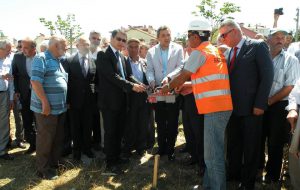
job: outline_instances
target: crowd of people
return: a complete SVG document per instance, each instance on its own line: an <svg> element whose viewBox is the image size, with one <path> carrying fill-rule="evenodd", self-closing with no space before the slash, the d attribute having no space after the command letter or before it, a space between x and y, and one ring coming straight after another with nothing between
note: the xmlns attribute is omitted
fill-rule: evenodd
<svg viewBox="0 0 300 190"><path fill-rule="evenodd" d="M291 43L285 30L276 28L271 30L264 40L251 39L244 36L239 24L232 20L224 20L219 27L218 44L214 45L210 43L212 28L207 20L197 20L190 23L188 30L188 42L185 48L171 40L171 29L165 25L157 29L157 37L148 44L142 39L128 38L124 31L118 29L112 31L110 41L103 43L100 32L91 30L88 38L81 36L76 40L76 53L66 56L67 42L62 36L51 36L47 42L42 44L39 52L33 39L27 38L20 40L15 54L12 50L12 44L6 40L0 40L0 159L10 160L14 158L7 150L11 143L9 119L10 110L13 110L16 130L14 143L18 148L26 149L25 141L30 145L25 154L37 153L35 157L38 176L45 179L56 179L58 174L56 170L63 157L71 154L74 162L80 162L83 154L91 159L95 158L95 151L103 151L105 155L106 171L117 174L123 174L122 165L127 165L133 153L143 156L155 143L155 122L156 126L158 149L154 154L165 155L171 163L176 159L175 144L178 133L179 114L181 109L186 145L185 149L190 155L189 164L197 164L199 168L198 174L204 179L200 189L226 190L226 181L235 181L239 183L238 189L255 189L255 181L262 181L267 184L274 184L280 181L285 144L291 145L289 170L294 188L300 187L299 143L300 131L297 121L300 101L300 42ZM149 102L148 95L175 96L175 101L159 101Z"/></svg>

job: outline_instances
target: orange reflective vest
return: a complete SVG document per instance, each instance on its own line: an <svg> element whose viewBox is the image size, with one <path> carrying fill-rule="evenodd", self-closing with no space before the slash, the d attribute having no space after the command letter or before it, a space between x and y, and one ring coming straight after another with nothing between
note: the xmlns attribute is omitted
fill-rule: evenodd
<svg viewBox="0 0 300 190"><path fill-rule="evenodd" d="M197 108L199 114L204 114L222 111L228 111L233 109L230 88L229 78L228 71L225 58L221 52L215 47L208 42L204 42L194 49L201 52L206 58L206 60L204 64L198 68L197 72L191 75L192 84Z"/></svg>

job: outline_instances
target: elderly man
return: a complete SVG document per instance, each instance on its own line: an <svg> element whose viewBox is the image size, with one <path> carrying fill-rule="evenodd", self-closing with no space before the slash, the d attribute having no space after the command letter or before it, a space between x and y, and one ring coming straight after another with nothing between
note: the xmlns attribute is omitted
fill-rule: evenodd
<svg viewBox="0 0 300 190"><path fill-rule="evenodd" d="M67 82L68 78L67 74L58 59L65 54L66 48L66 41L63 37L52 36L49 41L49 48L43 53L35 57L35 58L32 64L32 72L31 77L32 91L30 108L35 114L37 126L36 151L36 163L39 177L49 179L57 179L57 172L52 168L57 168L60 157L62 152L64 136L63 134L64 128L65 113L67 109L66 99L67 93Z"/></svg>
<svg viewBox="0 0 300 190"><path fill-rule="evenodd" d="M100 111L100 115L96 104L93 105L93 109L92 132L92 144L94 149L97 150L101 150L101 145L103 148L104 144L104 133L103 120L101 110ZM97 57L98 52L101 51L100 44L101 40L101 36L100 32L93 30L92 30L89 35L90 46L89 57L91 57L91 61L95 64ZM95 102L97 102L98 90L99 89L95 89L94 91L94 95L93 97ZM96 77L95 79L95 83L97 81ZM100 117L101 114L101 119ZM101 121L101 126L100 124Z"/></svg>
<svg viewBox="0 0 300 190"><path fill-rule="evenodd" d="M160 86L167 83L177 75L180 71L182 67L183 53L183 47L171 41L171 30L166 26L160 26L157 31L157 38L160 43L156 45L149 49L146 57L147 59L147 69L146 74L149 85L153 88ZM157 153L161 155L167 154L170 161L175 160L174 149L177 135L179 110L179 100L177 99L175 103L158 102L155 106L155 117L157 125L158 144L159 148Z"/></svg>
<svg viewBox="0 0 300 190"><path fill-rule="evenodd" d="M68 74L68 93L67 100L70 107L70 115L71 131L73 142L73 156L75 160L81 160L81 153L83 153L90 158L94 158L94 155L91 149L92 119L93 110L93 106L96 106L96 101L94 97L94 82L96 67L94 61L90 60L93 58L89 54L89 47L90 45L89 40L83 37L79 37L76 42L76 46L79 52L68 58L65 64L65 69Z"/></svg>
<svg viewBox="0 0 300 190"><path fill-rule="evenodd" d="M12 109L13 103L13 84L11 72L11 59L7 56L9 56L9 51L7 51L7 47L10 43L8 41L4 40L0 40L0 116L1 120L0 125L0 159L9 160L13 160L13 157L7 153L6 147L9 142L10 131L9 128L9 111L11 107Z"/></svg>
<svg viewBox="0 0 300 190"><path fill-rule="evenodd" d="M14 77L15 97L17 99L19 99L22 106L21 113L22 115L23 125L25 132L25 138L27 142L28 142L30 146L26 153L29 154L33 153L36 149L36 129L33 124L34 118L34 114L30 109L31 89L30 80L31 74L31 70L33 59L36 54L36 44L33 40L29 38L22 39L22 52L16 53L13 59L12 64L12 73Z"/></svg>
<svg viewBox="0 0 300 190"><path fill-rule="evenodd" d="M133 93L129 93L129 97L130 101L128 117L127 116L128 121L126 127L124 135L125 145L124 144L125 153L129 156L131 155L131 151L135 149L139 155L143 155L147 146L147 136L149 124L149 110L150 112L149 106L147 102L147 97L148 97L146 92L142 93L131 92ZM129 55L128 59L126 60L127 66L131 68L133 75L138 82L142 84L148 85L145 73L146 71L146 61L139 57L140 43L139 39L132 38L127 42L127 46Z"/></svg>
<svg viewBox="0 0 300 190"><path fill-rule="evenodd" d="M267 138L268 150L268 160L266 166L266 174L264 178L266 183L277 182L279 181L282 163L283 153L283 145L287 142L288 132L289 132L286 118L287 112L285 108L288 104L288 95L292 90L296 82L300 75L299 74L300 71L298 59L294 56L287 53L284 49L284 44L287 33L286 31L278 29L273 29L270 33L267 40L270 48L270 53L272 57L273 61L274 73L274 78L268 101L268 107L264 114L263 119L263 131L261 159L262 163L262 167L263 169L265 156L264 153L265 142Z"/></svg>
<svg viewBox="0 0 300 190"><path fill-rule="evenodd" d="M262 129L262 117L265 109L267 109L268 97L272 85L273 77L273 64L266 43L262 41L248 39L243 36L240 26L234 20L224 20L219 27L220 36L223 43L232 48L229 54L228 59L230 82L230 86L233 104L233 111L227 127L227 137L228 141L227 145L228 169L228 180L241 180L240 189L254 189L255 179L257 172Z"/></svg>

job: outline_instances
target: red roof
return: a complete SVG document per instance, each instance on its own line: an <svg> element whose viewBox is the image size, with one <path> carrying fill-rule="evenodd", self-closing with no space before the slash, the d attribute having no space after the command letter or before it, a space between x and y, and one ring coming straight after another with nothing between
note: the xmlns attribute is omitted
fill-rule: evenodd
<svg viewBox="0 0 300 190"><path fill-rule="evenodd" d="M250 38L253 38L254 39L257 33L258 32L253 31L242 26L241 25L241 29L244 35Z"/></svg>

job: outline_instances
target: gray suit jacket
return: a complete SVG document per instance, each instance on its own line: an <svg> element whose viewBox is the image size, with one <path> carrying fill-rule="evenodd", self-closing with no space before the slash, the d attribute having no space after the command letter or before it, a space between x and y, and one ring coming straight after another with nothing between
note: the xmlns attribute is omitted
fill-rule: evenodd
<svg viewBox="0 0 300 190"><path fill-rule="evenodd" d="M155 81L156 86L160 86L163 79L164 78L163 73L163 66L161 53L161 49L159 44L158 44L153 47L149 49L146 57L147 59L147 63L146 76L149 83L153 81ZM167 73L167 77L171 78L172 79L180 72L183 66L183 47L175 43L171 42L169 46L168 57Z"/></svg>

